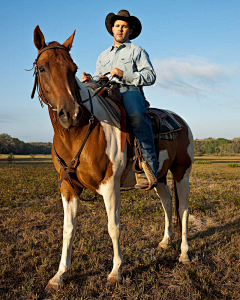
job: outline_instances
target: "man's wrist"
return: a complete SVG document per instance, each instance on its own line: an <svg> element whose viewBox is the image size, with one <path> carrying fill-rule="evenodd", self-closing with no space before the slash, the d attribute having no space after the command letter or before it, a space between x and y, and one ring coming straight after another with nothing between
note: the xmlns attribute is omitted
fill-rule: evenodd
<svg viewBox="0 0 240 300"><path fill-rule="evenodd" d="M132 82L134 78L133 72L126 71L125 73L124 71L123 80L124 82L128 83L132 83Z"/></svg>

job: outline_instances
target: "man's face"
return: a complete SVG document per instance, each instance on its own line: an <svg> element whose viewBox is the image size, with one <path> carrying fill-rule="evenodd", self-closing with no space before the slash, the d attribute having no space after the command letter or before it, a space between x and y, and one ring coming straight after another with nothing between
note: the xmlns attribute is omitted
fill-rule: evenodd
<svg viewBox="0 0 240 300"><path fill-rule="evenodd" d="M128 40L131 33L132 33L132 29L130 29L129 24L125 21L120 20L116 20L113 27L112 26L112 30L114 38L114 44L117 46L121 44L122 44Z"/></svg>

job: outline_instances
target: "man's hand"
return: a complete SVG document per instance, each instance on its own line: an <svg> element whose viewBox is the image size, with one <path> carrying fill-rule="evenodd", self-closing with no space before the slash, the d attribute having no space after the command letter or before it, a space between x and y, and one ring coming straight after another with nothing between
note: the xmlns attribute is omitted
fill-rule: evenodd
<svg viewBox="0 0 240 300"><path fill-rule="evenodd" d="M83 76L81 78L81 82L85 83L89 83L93 82L92 77L90 74L83 72Z"/></svg>
<svg viewBox="0 0 240 300"><path fill-rule="evenodd" d="M112 77L115 76L120 77L118 78L122 78L124 74L125 73L121 70L117 68L115 68L111 70L110 73Z"/></svg>

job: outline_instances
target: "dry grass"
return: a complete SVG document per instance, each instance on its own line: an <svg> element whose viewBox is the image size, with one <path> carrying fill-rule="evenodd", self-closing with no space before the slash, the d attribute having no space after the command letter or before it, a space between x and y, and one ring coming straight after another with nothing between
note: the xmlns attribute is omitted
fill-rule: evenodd
<svg viewBox="0 0 240 300"><path fill-rule="evenodd" d="M240 193L240 168L230 168L226 166L233 159L219 163L214 162L223 159L219 157L209 165L194 165L191 177L189 208L191 215L189 229L189 240L191 264L185 265L179 263L178 258L180 251L180 236L175 232L168 250L163 251L155 250L163 235L164 229L164 215L159 201L153 192L145 193L138 191L123 192L121 218L122 227L121 244L124 260L122 271L123 282L115 286L107 285L106 278L112 267L112 244L107 231L107 217L102 199L99 196L95 202L81 202L77 228L74 241L71 271L65 282L64 288L47 297L43 291L48 281L57 271L61 253L62 237L63 211L57 184L57 175L52 163L20 162L9 165L5 163L0 164L0 180L1 184L0 197L1 212L0 231L0 294L3 299L196 299L239 299L240 287L239 277L240 265L240 235L239 231ZM169 183L171 188L171 178L169 174Z"/></svg>

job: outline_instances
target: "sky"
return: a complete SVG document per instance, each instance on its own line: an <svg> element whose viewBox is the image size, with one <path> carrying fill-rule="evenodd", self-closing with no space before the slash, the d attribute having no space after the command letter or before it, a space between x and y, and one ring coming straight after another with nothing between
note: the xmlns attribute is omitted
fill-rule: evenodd
<svg viewBox="0 0 240 300"><path fill-rule="evenodd" d="M53 131L46 105L42 110L36 94L34 99L30 98L33 85L33 72L28 72L24 69L31 69L38 52L33 42L33 31L38 24L45 37L46 42L55 41L62 43L76 30L71 55L78 68L77 76L81 77L83 71L94 74L96 65L96 61L100 53L113 44L113 38L107 31L105 27L105 16L111 12L117 14L119 10L126 9L133 15L139 18L142 24L142 34L132 42L142 47L148 52L157 76L156 83L152 86L143 88L146 96L152 107L171 110L184 118L192 130L194 139L201 139L210 137L232 139L240 136L240 40L239 36L240 22L240 0L235 0L193 0L189 1L159 0L154 1L132 0L112 1L100 0L77 1L47 0L36 1L22 0L0 1L0 67L0 134L6 133L25 142L51 142L53 138Z"/></svg>

